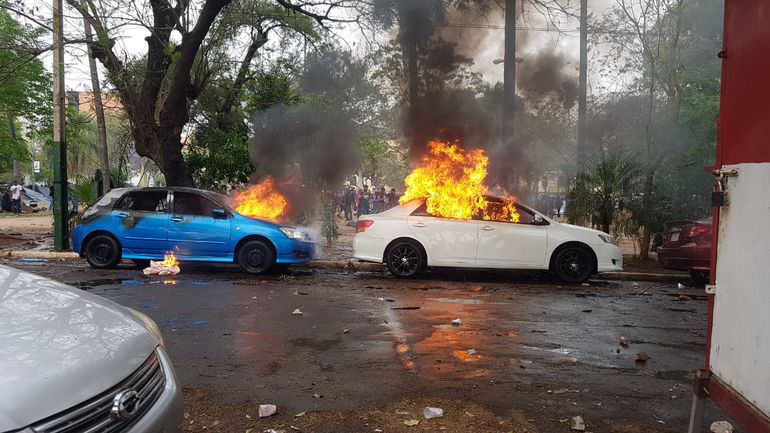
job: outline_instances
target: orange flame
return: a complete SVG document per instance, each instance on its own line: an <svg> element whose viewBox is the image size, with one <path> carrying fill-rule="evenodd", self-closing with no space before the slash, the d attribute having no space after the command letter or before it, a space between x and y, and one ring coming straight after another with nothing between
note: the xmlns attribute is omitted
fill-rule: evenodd
<svg viewBox="0 0 770 433"><path fill-rule="evenodd" d="M513 199L504 199L499 202L488 202L486 196L488 189L485 183L487 172L488 158L482 149L464 150L454 144L431 141L429 145L429 154L423 157L418 165L405 179L406 190L399 203L405 203L414 199L425 199L427 210L431 215L451 218L470 219L479 216L486 220L518 222L519 218Z"/></svg>
<svg viewBox="0 0 770 433"><path fill-rule="evenodd" d="M286 198L274 188L274 182L272 177L267 177L265 180L237 194L234 199L234 204L238 213L245 216L264 218L275 218L284 214L288 206L288 202Z"/></svg>
<svg viewBox="0 0 770 433"><path fill-rule="evenodd" d="M172 268L173 267L178 266L179 263L172 251L168 251L164 256L164 260L161 262L161 266L168 268Z"/></svg>

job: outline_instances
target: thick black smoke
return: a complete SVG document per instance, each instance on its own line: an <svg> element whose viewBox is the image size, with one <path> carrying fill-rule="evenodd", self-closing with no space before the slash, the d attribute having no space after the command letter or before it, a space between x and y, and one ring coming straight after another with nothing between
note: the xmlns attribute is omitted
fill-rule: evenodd
<svg viewBox="0 0 770 433"><path fill-rule="evenodd" d="M556 101L562 104L564 110L570 110L575 104L578 96L577 79L574 68L570 68L563 54L552 51L545 51L536 56L528 56L518 65L516 78L518 91L527 97L535 99Z"/></svg>

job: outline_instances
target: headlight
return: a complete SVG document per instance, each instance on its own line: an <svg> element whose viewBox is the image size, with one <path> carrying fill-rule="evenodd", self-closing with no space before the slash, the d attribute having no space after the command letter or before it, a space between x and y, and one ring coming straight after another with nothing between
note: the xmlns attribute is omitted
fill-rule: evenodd
<svg viewBox="0 0 770 433"><path fill-rule="evenodd" d="M288 238L293 239L298 239L300 240L305 238L304 234L301 230L291 227L281 227L279 228Z"/></svg>
<svg viewBox="0 0 770 433"><path fill-rule="evenodd" d="M603 241L606 243L616 244L615 243L615 241L613 237L605 234L598 234L598 237Z"/></svg>
<svg viewBox="0 0 770 433"><path fill-rule="evenodd" d="M128 308L129 311L142 321L148 331L153 335L159 340L161 346L165 347L164 341L160 330L156 323L150 318L145 314L133 309Z"/></svg>

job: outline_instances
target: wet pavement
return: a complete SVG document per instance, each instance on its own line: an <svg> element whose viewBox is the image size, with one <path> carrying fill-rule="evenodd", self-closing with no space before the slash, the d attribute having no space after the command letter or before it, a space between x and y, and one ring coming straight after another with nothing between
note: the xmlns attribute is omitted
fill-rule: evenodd
<svg viewBox="0 0 770 433"><path fill-rule="evenodd" d="M159 323L186 395L185 431L261 432L267 430L334 432L399 431L510 431L547 432L570 431L570 417L581 415L592 432L662 432L685 431L691 404L691 374L704 364L707 305L703 290L661 283L598 281L585 285L561 285L542 274L474 271L436 271L414 280L398 280L379 273L346 273L298 268L283 275L256 277L243 274L231 266L182 266L182 273L174 277L148 277L127 264L112 271L94 271L80 261L0 262L58 279L143 312ZM445 418L424 420L420 412L425 404L445 407ZM257 404L278 404L280 414L260 421L257 416ZM708 407L707 420L726 419L716 409ZM631 340L628 349L617 344L621 335ZM411 428L402 422L413 418L422 422ZM647 362L635 362L637 353L648 354Z"/></svg>

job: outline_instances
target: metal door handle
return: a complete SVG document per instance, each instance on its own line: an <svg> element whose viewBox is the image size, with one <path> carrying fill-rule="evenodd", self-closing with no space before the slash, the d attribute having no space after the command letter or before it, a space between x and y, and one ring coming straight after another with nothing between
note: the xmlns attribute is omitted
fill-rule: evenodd
<svg viewBox="0 0 770 433"><path fill-rule="evenodd" d="M171 217L170 220L174 222L180 222L184 219L181 217Z"/></svg>
<svg viewBox="0 0 770 433"><path fill-rule="evenodd" d="M423 223L416 223L412 225L414 226L412 227L422 228L427 227L427 225Z"/></svg>
<svg viewBox="0 0 770 433"><path fill-rule="evenodd" d="M490 231L495 230L495 228L490 226L485 225L480 228L480 230L486 231Z"/></svg>
<svg viewBox="0 0 770 433"><path fill-rule="evenodd" d="M118 218L123 219L128 217L128 214L124 213L119 213L115 215Z"/></svg>

